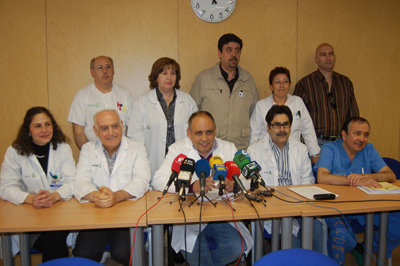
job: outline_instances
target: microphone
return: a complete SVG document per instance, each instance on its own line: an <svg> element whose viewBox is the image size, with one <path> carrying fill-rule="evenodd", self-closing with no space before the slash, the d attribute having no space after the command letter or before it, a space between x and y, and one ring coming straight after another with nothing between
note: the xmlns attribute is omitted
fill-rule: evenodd
<svg viewBox="0 0 400 266"><path fill-rule="evenodd" d="M255 161L249 162L251 161L250 157L245 150L241 150L236 153L236 154L234 158L234 162L236 162L241 170L243 176L247 179L251 179L257 182L257 188L259 183L260 184L265 187L265 182L259 174L261 168L257 162Z"/></svg>
<svg viewBox="0 0 400 266"><path fill-rule="evenodd" d="M260 202L262 200L255 197L250 196L245 189L243 184L239 178L240 174L240 169L235 162L231 161L226 161L224 165L226 166L227 170L227 177L229 180L233 180L238 186L245 196L249 201L253 200L254 201Z"/></svg>
<svg viewBox="0 0 400 266"><path fill-rule="evenodd" d="M235 156L239 154L241 154L245 156L249 161L251 161L250 157L246 150L242 149L238 150L235 154Z"/></svg>
<svg viewBox="0 0 400 266"><path fill-rule="evenodd" d="M185 158L181 164L179 174L177 178L177 184L180 189L179 190L179 197L182 201L186 199L185 194L185 187L189 187L191 182L191 180L195 167L195 162L193 159L189 158Z"/></svg>
<svg viewBox="0 0 400 266"><path fill-rule="evenodd" d="M205 194L205 188L206 176L207 178L210 174L211 169L209 164L207 160L205 159L201 159L196 162L195 169L196 174L198 177L200 181L200 196L204 196Z"/></svg>
<svg viewBox="0 0 400 266"><path fill-rule="evenodd" d="M210 158L209 162L212 169L212 172L213 180L219 180L220 185L219 188L219 193L220 197L223 193L223 190L226 189L225 179L227 174L227 170L225 165L224 164L222 159L218 156L214 156Z"/></svg>
<svg viewBox="0 0 400 266"><path fill-rule="evenodd" d="M166 185L163 191L163 194L161 195L165 195L173 181L177 178L178 173L179 173L182 162L187 156L181 153L175 158L172 164L171 169L172 172Z"/></svg>

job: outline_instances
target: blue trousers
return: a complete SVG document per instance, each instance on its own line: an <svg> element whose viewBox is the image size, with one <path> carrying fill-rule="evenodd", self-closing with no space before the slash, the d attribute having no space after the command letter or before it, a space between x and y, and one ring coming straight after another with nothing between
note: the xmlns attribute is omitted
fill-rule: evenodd
<svg viewBox="0 0 400 266"><path fill-rule="evenodd" d="M319 252L319 253L323 253L325 243L323 241L323 236L322 238L323 232L322 223L314 218L313 225L313 250ZM292 234L292 248L300 248L302 247L301 242L301 229L300 229L297 235ZM300 227L302 223L302 220L298 218L297 217L297 222L298 220Z"/></svg>
<svg viewBox="0 0 400 266"><path fill-rule="evenodd" d="M186 254L186 259L190 266L198 266L199 244L201 248L200 259L200 265L225 265L234 261L239 258L241 251L241 241L239 232L231 225L225 222L219 223L208 223L201 233L201 244L198 237L191 253L180 250L185 258ZM243 237L243 255L246 248L246 244Z"/></svg>
<svg viewBox="0 0 400 266"><path fill-rule="evenodd" d="M342 220L339 216L335 216L331 217L325 217L325 220L329 228L328 245L328 253L330 257L336 261L339 265L344 265L345 255L346 252L353 250L357 243L355 239L355 235L353 231L349 231ZM353 217L351 216L345 216L349 224L350 224Z"/></svg>

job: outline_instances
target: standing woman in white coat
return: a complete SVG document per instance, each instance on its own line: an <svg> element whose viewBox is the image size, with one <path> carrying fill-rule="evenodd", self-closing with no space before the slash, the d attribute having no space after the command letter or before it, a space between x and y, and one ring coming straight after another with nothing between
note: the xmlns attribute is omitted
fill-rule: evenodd
<svg viewBox="0 0 400 266"><path fill-rule="evenodd" d="M272 92L272 95L258 101L252 114L250 122L251 128L251 133L250 144L254 143L268 134L266 129L268 124L265 122L266 115L273 105L286 105L291 109L293 120L291 127L291 137L299 141L303 138L304 142L307 147L309 156L310 156L314 165L319 157L320 148L319 148L315 131L312 120L306 107L303 101L300 97L288 94L291 84L291 79L289 70L284 67L276 67L269 73L269 86Z"/></svg>
<svg viewBox="0 0 400 266"><path fill-rule="evenodd" d="M189 94L180 90L179 82L181 78L180 66L174 59L163 57L155 61L153 65L149 76L150 90L136 100L134 103L130 117L128 132L128 137L133 138L134 140L143 142L146 148L150 165L152 178L163 161L170 145L176 141L186 137L187 122L191 114L198 110L197 105Z"/></svg>
<svg viewBox="0 0 400 266"><path fill-rule="evenodd" d="M61 130L50 112L45 107L32 107L27 111L22 125L19 130L17 137L11 146L7 149L1 170L0 195L2 199L9 201L15 204L30 204L36 208L43 208L52 207L57 201L69 199L73 194L73 181L75 174L75 164L70 147L65 143L66 137ZM33 247L42 253L42 261L68 256L68 249L66 243L68 231L56 231L54 232L43 232L38 235L31 235L31 238L36 237Z"/></svg>

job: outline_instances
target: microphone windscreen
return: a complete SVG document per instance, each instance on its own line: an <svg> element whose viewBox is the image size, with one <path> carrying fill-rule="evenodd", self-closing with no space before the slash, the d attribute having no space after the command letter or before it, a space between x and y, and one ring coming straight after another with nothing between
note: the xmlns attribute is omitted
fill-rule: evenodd
<svg viewBox="0 0 400 266"><path fill-rule="evenodd" d="M250 162L247 158L247 157L242 154L238 153L239 154L236 154L233 160L237 165L240 169L241 169Z"/></svg>
<svg viewBox="0 0 400 266"><path fill-rule="evenodd" d="M201 159L196 162L195 170L196 174L200 179L201 173L204 173L206 178L207 177L211 174L210 173L211 169L209 164L207 160L205 159Z"/></svg>
<svg viewBox="0 0 400 266"><path fill-rule="evenodd" d="M181 165L184 159L188 157L182 153L178 155L174 160L171 167L171 171L178 173L180 170Z"/></svg>
<svg viewBox="0 0 400 266"><path fill-rule="evenodd" d="M235 162L231 161L226 161L225 164L224 164L227 169L227 173L226 177L227 179L232 181L233 180L232 177L234 175L240 176L241 172L240 169Z"/></svg>
<svg viewBox="0 0 400 266"><path fill-rule="evenodd" d="M223 161L221 157L219 156L214 156L210 158L209 163L210 167L213 168L214 166L214 164L223 164Z"/></svg>
<svg viewBox="0 0 400 266"><path fill-rule="evenodd" d="M241 154L244 155L250 162L251 160L251 159L249 155L246 150L240 149L242 150L238 150L235 154L235 157L237 154Z"/></svg>
<svg viewBox="0 0 400 266"><path fill-rule="evenodd" d="M180 167L180 171L187 171L193 173L195 169L195 161L193 159L189 158L185 158L182 163Z"/></svg>

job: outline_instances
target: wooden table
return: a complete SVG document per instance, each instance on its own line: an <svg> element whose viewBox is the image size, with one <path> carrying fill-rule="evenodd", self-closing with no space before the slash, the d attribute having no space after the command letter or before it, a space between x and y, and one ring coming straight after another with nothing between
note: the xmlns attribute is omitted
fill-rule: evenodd
<svg viewBox="0 0 400 266"><path fill-rule="evenodd" d="M121 202L110 208L96 208L93 203L80 203L74 199L56 203L52 208L35 209L33 206L25 204L17 205L4 201L0 200L0 233L3 233L3 242L6 246L4 254L5 265L9 265L13 260L8 251L8 247L9 241L5 233L19 233L45 231L68 230L76 230L110 228L120 228L129 227L131 232L131 237L133 236L134 228L139 216L146 211L146 196L136 201L127 201ZM135 265L144 265L143 231L142 227L147 225L144 217L138 225L135 245L134 256ZM21 246L21 260L23 265L30 265L29 244L26 240L27 234L23 234Z"/></svg>
<svg viewBox="0 0 400 266"><path fill-rule="evenodd" d="M372 251L373 229L373 214L377 212L381 213L381 218L379 232L379 239L378 260L381 266L384 264L386 253L386 235L387 229L388 211L396 211L400 210L400 201L379 201L357 202L344 202L340 203L340 201L393 200L400 200L400 194L368 194L356 187L317 184L317 186L336 194L340 197L330 201L335 203L330 203L326 201L315 201L313 204L324 207L334 207L344 214L366 214L365 237L365 244L368 249ZM304 203L296 204L301 211L303 217L302 244L303 248L312 249L312 231L313 217L319 216L340 215L337 210L330 208L320 208ZM291 191L286 187L276 189L302 200L306 200L305 198ZM364 255L364 265L371 265L371 258L365 250ZM400 186L400 181L397 181L393 184Z"/></svg>
<svg viewBox="0 0 400 266"><path fill-rule="evenodd" d="M258 213L251 207L249 201L244 198L239 199L232 202L232 206L236 211L234 212L235 220L252 220L283 217L283 227L285 232L282 235L282 244L290 247L291 241L291 217L301 215L300 210L291 204L283 202L275 198L266 198L267 203L257 202L252 202ZM179 211L178 195L167 193L158 205L157 205L147 213L147 223L152 226L152 259L154 266L163 265L164 253L164 224L184 224L184 217L182 211ZM218 221L233 221L231 209L226 201L219 201L215 207L205 199L202 209L202 223ZM194 200L194 196L189 196L187 200L182 203L186 218L186 223L199 223L200 207L196 202L189 208L190 200ZM255 236L255 249L254 247L255 260L262 257L262 250L263 230L262 221L259 223L254 222L252 227L256 229ZM162 192L154 191L147 192L147 208L149 208L156 203ZM274 236L280 235L275 232ZM280 228L275 228L278 232Z"/></svg>

